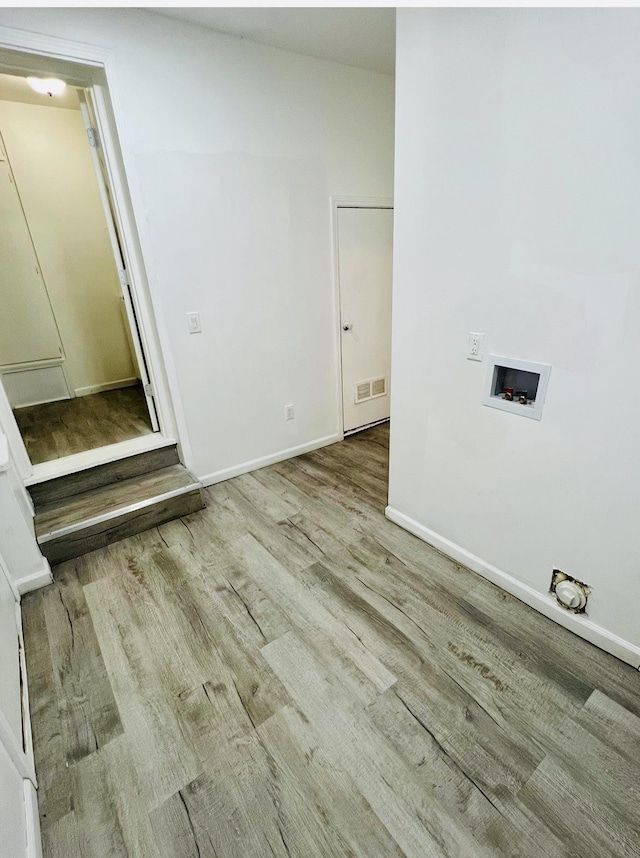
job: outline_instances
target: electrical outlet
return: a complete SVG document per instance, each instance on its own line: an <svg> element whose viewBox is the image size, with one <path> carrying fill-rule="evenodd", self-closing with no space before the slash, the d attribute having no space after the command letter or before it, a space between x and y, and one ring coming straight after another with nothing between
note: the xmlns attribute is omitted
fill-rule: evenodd
<svg viewBox="0 0 640 858"><path fill-rule="evenodd" d="M477 361L482 361L483 350L485 334L476 332L469 332L467 359Z"/></svg>
<svg viewBox="0 0 640 858"><path fill-rule="evenodd" d="M294 414L294 405L292 404L288 404L290 405L285 405L285 420L293 420L295 415Z"/></svg>

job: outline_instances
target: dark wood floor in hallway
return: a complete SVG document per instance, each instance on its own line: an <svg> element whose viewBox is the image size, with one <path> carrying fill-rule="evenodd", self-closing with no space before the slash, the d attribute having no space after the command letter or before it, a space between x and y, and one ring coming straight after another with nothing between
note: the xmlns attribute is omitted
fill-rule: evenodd
<svg viewBox="0 0 640 858"><path fill-rule="evenodd" d="M208 509L56 567L54 584L24 598L26 649L45 858L136 856L163 858L445 856L584 856L640 856L640 675L634 669L599 651L385 520L389 427L379 426L346 441L207 489Z"/></svg>
<svg viewBox="0 0 640 858"><path fill-rule="evenodd" d="M74 454L127 440L151 433L152 429L144 393L140 385L15 409L14 414L32 464L38 464Z"/></svg>

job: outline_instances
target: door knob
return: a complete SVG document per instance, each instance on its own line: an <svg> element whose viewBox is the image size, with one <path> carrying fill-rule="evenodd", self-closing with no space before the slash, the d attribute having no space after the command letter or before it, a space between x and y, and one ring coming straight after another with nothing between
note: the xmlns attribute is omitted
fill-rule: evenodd
<svg viewBox="0 0 640 858"><path fill-rule="evenodd" d="M353 324L349 322L344 322L342 326L343 331L348 331L352 330L353 326Z"/></svg>

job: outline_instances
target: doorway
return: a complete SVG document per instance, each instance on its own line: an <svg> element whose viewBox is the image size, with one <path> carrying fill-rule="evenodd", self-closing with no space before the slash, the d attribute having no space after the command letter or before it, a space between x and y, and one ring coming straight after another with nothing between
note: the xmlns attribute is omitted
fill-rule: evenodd
<svg viewBox="0 0 640 858"><path fill-rule="evenodd" d="M115 222L106 169L94 126L90 91L68 85L60 96L32 92L24 75L1 73L0 78L0 215L3 227L0 243L0 295L4 309L0 318L0 380L32 467L156 433L159 428L146 360Z"/></svg>
<svg viewBox="0 0 640 858"><path fill-rule="evenodd" d="M392 247L393 239L393 210L391 206L343 205L338 203L336 210L337 252L337 267L339 298L342 410L344 435L349 434L389 419L390 413Z"/></svg>

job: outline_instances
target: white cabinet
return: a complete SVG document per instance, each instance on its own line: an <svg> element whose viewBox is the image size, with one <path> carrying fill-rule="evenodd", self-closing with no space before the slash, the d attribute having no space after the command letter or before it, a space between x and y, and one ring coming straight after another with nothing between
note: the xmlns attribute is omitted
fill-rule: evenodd
<svg viewBox="0 0 640 858"><path fill-rule="evenodd" d="M49 298L40 269L15 183L7 160L1 160L0 165L0 220L2 227L0 234L0 297L3 308L0 320L0 365L17 365L45 360L60 359L62 355L61 342Z"/></svg>

